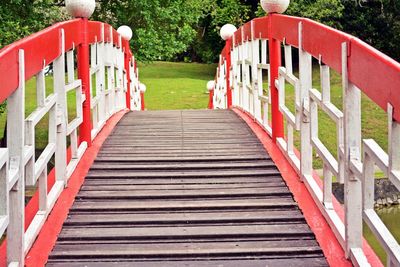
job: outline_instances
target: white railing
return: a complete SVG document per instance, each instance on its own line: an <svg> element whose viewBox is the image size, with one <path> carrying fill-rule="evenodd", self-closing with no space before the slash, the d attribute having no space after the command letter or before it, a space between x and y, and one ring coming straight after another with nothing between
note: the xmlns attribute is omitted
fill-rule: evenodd
<svg viewBox="0 0 400 267"><path fill-rule="evenodd" d="M138 92L138 79L136 65L129 50L129 42L125 40L109 25L97 22L89 22L83 18L57 24L43 31L0 50L0 78L1 100L7 100L7 148L0 148L0 237L6 232L7 250L7 261L10 266L23 266L25 256L29 251L57 200L90 144L82 138L82 131L78 134L78 128L92 124L90 143L101 130L111 116L120 111L126 109L127 89L128 81L131 86L130 103L141 103L141 96ZM25 227L25 186L37 186L39 207L31 221ZM38 123L44 119L48 119L48 143L40 155L36 155L35 140ZM26 114L25 106L27 99L25 84L33 76L36 80L36 109L30 114ZM81 49L85 38L90 48L90 69L84 70L76 68L85 57L75 57L77 50ZM83 79L76 79L76 73L88 73L88 90L83 91ZM82 39L81 25L88 22L89 34ZM85 118L84 113L85 103L90 100L91 115ZM53 79L45 77L45 71L52 64ZM49 163L54 158L55 168L49 173ZM73 118L68 115L68 110L75 110L77 115ZM68 93L74 94L75 101L67 101ZM71 157L67 156L67 142L70 143ZM141 106L136 104L132 109L140 110ZM124 66L125 62L130 65L128 72ZM43 48L42 43L47 43L49 47ZM130 82L126 79L129 71ZM46 88L53 88L50 93Z"/></svg>
<svg viewBox="0 0 400 267"><path fill-rule="evenodd" d="M124 52L122 46L122 37L119 35L117 42L119 46L114 46L113 34L113 29L110 25L105 29L103 24L101 31L101 36L100 40L104 40L104 31L109 31L110 43L105 43L104 41L95 43L91 45L91 58L90 62L91 86L90 90L92 93L91 97L92 121L93 128L91 133L92 139L95 138L106 122L106 120L116 112L126 107L125 104L125 98L127 87L126 72L124 68Z"/></svg>
<svg viewBox="0 0 400 267"><path fill-rule="evenodd" d="M226 109L227 107L227 101L226 94L227 96L226 79L226 69L227 63L226 65L226 60L223 60L222 56L220 56L220 63L217 70L217 75L214 92L213 98L214 108L219 109Z"/></svg>
<svg viewBox="0 0 400 267"><path fill-rule="evenodd" d="M139 69L135 67L134 61L135 62L134 57L130 66L131 84L131 88L130 86L131 92L131 109L134 110L138 111L143 110L142 107L142 101L140 91L139 73Z"/></svg>
<svg viewBox="0 0 400 267"><path fill-rule="evenodd" d="M231 41L234 45L225 47L220 62L225 62L226 49L231 49L232 72L230 78L233 97L233 106L242 109L257 121L274 140L306 186L320 210L329 224L348 257L358 266L370 266L363 249L363 220L366 222L385 250L388 258L387 266L400 266L400 245L374 211L374 189L375 165L379 167L400 191L400 134L399 113L395 112L400 109L398 95L400 83L400 64L387 57L354 37L335 30L310 20L274 14L249 22L233 34ZM361 106L362 91L387 112L389 124L389 148L387 153L372 139L362 140ZM333 155L322 141L318 131L318 120L319 112L325 113L337 127L331 130L336 139L336 156ZM343 108L336 107L331 101L331 84L330 71L331 67L341 75L343 94ZM333 203L332 188L333 176L339 182L344 184L344 218L340 217L339 207ZM320 75L320 91L314 88L312 82L313 68L312 57L319 61ZM313 152L319 156L323 166L323 178L321 187L313 166ZM286 103L287 83L294 92L294 102ZM299 72L294 72L292 50L297 50ZM276 64L281 57L281 46L272 46L271 41L282 43L284 64ZM294 137L299 132L300 143L299 152L295 147ZM268 87L266 84L264 71L268 71ZM274 99L277 106L278 113L274 113ZM272 80L271 73L275 72L279 74ZM283 118L286 127L278 123ZM275 64L271 63L271 57L275 57ZM220 102L223 95L214 99ZM217 81L222 84L227 81Z"/></svg>

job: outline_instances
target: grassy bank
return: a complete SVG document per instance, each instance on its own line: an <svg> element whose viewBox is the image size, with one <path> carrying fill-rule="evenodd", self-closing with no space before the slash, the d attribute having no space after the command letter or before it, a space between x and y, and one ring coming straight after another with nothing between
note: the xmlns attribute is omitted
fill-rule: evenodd
<svg viewBox="0 0 400 267"><path fill-rule="evenodd" d="M208 94L206 90L206 83L215 76L216 65L212 64L196 64L180 63L157 62L150 64L139 64L140 80L148 87L145 95L146 107L149 110L193 109L203 109L207 108L208 100Z"/></svg>

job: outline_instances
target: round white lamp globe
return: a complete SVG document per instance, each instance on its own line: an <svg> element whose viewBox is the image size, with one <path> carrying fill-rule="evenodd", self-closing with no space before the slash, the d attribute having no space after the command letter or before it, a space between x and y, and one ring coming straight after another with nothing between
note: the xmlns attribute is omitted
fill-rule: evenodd
<svg viewBox="0 0 400 267"><path fill-rule="evenodd" d="M220 33L220 35L223 40L227 40L233 36L233 35L237 30L237 29L234 25L230 24L226 24L221 28Z"/></svg>
<svg viewBox="0 0 400 267"><path fill-rule="evenodd" d="M76 18L88 18L93 14L96 5L95 0L65 0L65 5L68 13L72 16Z"/></svg>
<svg viewBox="0 0 400 267"><path fill-rule="evenodd" d="M139 88L140 92L145 93L147 89L145 84L141 83L140 82Z"/></svg>
<svg viewBox="0 0 400 267"><path fill-rule="evenodd" d="M212 80L208 82L207 85L207 90L209 91L213 91L215 87L215 82L216 81Z"/></svg>
<svg viewBox="0 0 400 267"><path fill-rule="evenodd" d="M287 9L290 3L290 0L261 0L261 6L265 12L270 13L284 13Z"/></svg>
<svg viewBox="0 0 400 267"><path fill-rule="evenodd" d="M124 39L129 41L132 37L133 34L131 28L129 26L123 25L124 26L120 26L117 30L117 31L122 37Z"/></svg>

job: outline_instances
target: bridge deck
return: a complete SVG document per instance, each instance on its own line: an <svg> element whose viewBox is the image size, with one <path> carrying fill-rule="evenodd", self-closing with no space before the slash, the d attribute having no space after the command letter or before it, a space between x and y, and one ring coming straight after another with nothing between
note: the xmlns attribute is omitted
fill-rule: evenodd
<svg viewBox="0 0 400 267"><path fill-rule="evenodd" d="M292 197L279 172L259 141L244 122L231 111L162 111L156 112L129 113L120 122L102 148L81 189L59 236L56 245L49 258L48 266L184 266L327 266L326 261L321 250Z"/></svg>

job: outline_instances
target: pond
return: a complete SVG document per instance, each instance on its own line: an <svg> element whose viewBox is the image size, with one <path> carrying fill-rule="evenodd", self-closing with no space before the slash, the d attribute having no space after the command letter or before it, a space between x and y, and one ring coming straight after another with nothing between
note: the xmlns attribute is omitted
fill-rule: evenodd
<svg viewBox="0 0 400 267"><path fill-rule="evenodd" d="M384 223L397 240L400 243L400 224L399 226L400 218L400 205L396 205L398 206L394 206L386 208L381 208L376 211ZM364 236L368 241L371 246L375 251L384 264L386 264L386 254L384 250L380 245L380 244L377 240L373 235L373 234L366 224L364 224Z"/></svg>

